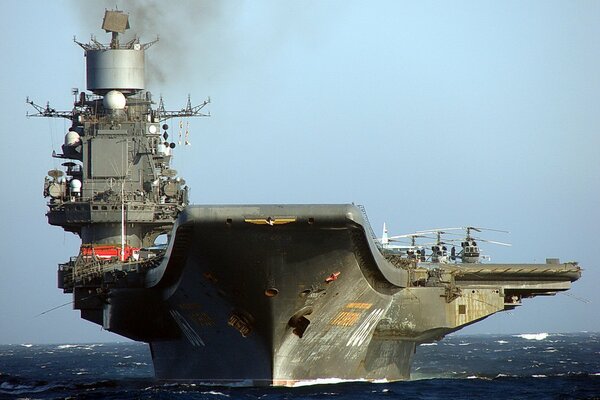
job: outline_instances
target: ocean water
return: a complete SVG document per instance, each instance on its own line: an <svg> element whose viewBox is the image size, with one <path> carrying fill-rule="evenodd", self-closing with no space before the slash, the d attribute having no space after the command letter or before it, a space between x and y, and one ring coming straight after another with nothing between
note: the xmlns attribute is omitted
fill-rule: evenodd
<svg viewBox="0 0 600 400"><path fill-rule="evenodd" d="M480 335L472 336L452 335L438 343L419 346L413 366L413 380L405 382L381 383L323 381L316 384L292 388L244 388L165 383L154 380L151 359L146 345L137 343L71 344L37 345L28 344L0 345L0 399L265 399L453 399L600 399L600 333L554 334L541 333L525 335Z"/></svg>

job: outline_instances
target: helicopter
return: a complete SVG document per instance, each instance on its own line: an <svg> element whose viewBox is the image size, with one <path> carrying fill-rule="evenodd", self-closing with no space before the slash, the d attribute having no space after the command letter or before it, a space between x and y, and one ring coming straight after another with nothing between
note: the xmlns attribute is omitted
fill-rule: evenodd
<svg viewBox="0 0 600 400"><path fill-rule="evenodd" d="M416 244L416 237L428 237L419 233L390 236L389 237L386 225L384 222L383 227L382 237L375 239L380 243L384 253L391 255L397 255L411 259L421 261L425 261L426 259L424 247ZM393 242L400 243L405 243L400 239L411 239L411 245L403 244L393 244Z"/></svg>
<svg viewBox="0 0 600 400"><path fill-rule="evenodd" d="M446 231L451 229L431 229L433 230L417 231L417 234L422 235L422 237L427 237L426 234L434 234L436 235L434 243L430 243L425 245L431 245L431 249L430 260L433 263L448 263L456 260L456 251L454 245L451 249L450 255L448 255L448 249L447 245L451 245L454 240L442 241L441 235L450 233Z"/></svg>
<svg viewBox="0 0 600 400"><path fill-rule="evenodd" d="M458 258L464 263L480 263L485 256L482 256L477 242L483 242L506 246L511 246L511 244L479 238L471 235L471 231L482 232L483 230L496 232L509 233L508 231L480 227L466 226L468 227L447 228L435 229L424 231L420 231L417 233L435 233L437 236L437 241L432 247L432 262L448 262L446 251L446 242L441 242L441 234L457 235L449 231L464 230L467 234L461 242L461 249L457 255L455 246L452 247L449 259L454 262ZM457 239L452 239L448 241L453 243Z"/></svg>
<svg viewBox="0 0 600 400"><path fill-rule="evenodd" d="M512 246L507 243L483 239L481 238L472 236L472 232L492 231L497 232L508 233L507 231L473 226L446 228L440 228L418 231L414 233L408 234L389 236L386 225L384 222L382 237L376 239L381 245L382 252L387 255L394 255L413 260L424 262L429 261L433 263L456 263L458 258L461 263L479 263L486 259L489 260L489 256L482 255L477 242L483 242L506 246ZM442 235L451 235L462 236L462 235L451 231L463 230L467 234L461 239L446 239L442 240ZM433 243L419 244L415 243L417 238L423 238L434 239ZM406 244L397 245L391 243L396 242L404 243L404 239L410 239L410 245ZM458 252L455 243L460 241L461 248ZM430 246L431 252L428 256L426 251L426 246Z"/></svg>
<svg viewBox="0 0 600 400"><path fill-rule="evenodd" d="M459 254L460 259L464 263L476 263L480 262L481 258L481 254L478 246L476 241L490 243L505 246L511 246L511 244L495 241L478 238L471 236L471 231L481 232L482 230L499 232L506 233L510 233L506 231L488 228L484 228L468 226L468 227L459 228L466 231L466 237L461 243L462 250Z"/></svg>

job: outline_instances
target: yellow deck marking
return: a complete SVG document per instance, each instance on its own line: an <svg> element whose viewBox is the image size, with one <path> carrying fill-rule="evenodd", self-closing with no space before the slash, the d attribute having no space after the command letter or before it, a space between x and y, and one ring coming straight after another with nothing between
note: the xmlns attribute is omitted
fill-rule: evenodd
<svg viewBox="0 0 600 400"><path fill-rule="evenodd" d="M296 217L274 217L270 218L247 218L243 221L258 225L278 225L296 222Z"/></svg>
<svg viewBox="0 0 600 400"><path fill-rule="evenodd" d="M204 327L208 327L215 326L215 322L214 321L209 315L204 312L196 312L191 315L191 319L195 321L199 326Z"/></svg>
<svg viewBox="0 0 600 400"><path fill-rule="evenodd" d="M366 310L371 308L373 304L369 303L350 303L346 305L347 308L356 309Z"/></svg>
<svg viewBox="0 0 600 400"><path fill-rule="evenodd" d="M330 323L332 325L349 327L355 325L359 318L361 314L353 312L347 312L343 311L338 314Z"/></svg>

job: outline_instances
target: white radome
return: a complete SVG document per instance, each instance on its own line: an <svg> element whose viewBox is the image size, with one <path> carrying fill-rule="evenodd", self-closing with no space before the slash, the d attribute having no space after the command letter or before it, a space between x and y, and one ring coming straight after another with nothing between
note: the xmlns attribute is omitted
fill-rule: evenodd
<svg viewBox="0 0 600 400"><path fill-rule="evenodd" d="M80 141L80 136L77 132L69 130L65 136L65 145L72 146L78 144Z"/></svg>
<svg viewBox="0 0 600 400"><path fill-rule="evenodd" d="M126 103L126 99L124 95L120 92L116 90L111 90L104 96L103 101L103 105L105 109L116 110L124 110Z"/></svg>
<svg viewBox="0 0 600 400"><path fill-rule="evenodd" d="M73 193L78 193L81 191L82 183L77 179L72 179L70 182L70 188Z"/></svg>

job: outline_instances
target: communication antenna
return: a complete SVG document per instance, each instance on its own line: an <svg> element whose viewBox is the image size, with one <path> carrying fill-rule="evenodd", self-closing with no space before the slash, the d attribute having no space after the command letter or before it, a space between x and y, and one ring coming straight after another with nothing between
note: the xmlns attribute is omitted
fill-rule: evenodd
<svg viewBox="0 0 600 400"><path fill-rule="evenodd" d="M102 25L102 29L103 29L108 33L112 34L111 44L111 48L115 49L119 48L119 34L126 32L124 31L130 28L128 19L128 15L121 11L115 10L106 10Z"/></svg>
<svg viewBox="0 0 600 400"><path fill-rule="evenodd" d="M186 121L185 139L185 145L191 145L191 143L189 141L189 121Z"/></svg>
<svg viewBox="0 0 600 400"><path fill-rule="evenodd" d="M181 145L182 143L182 133L183 125L183 121L180 117L179 125L178 140L178 144Z"/></svg>

